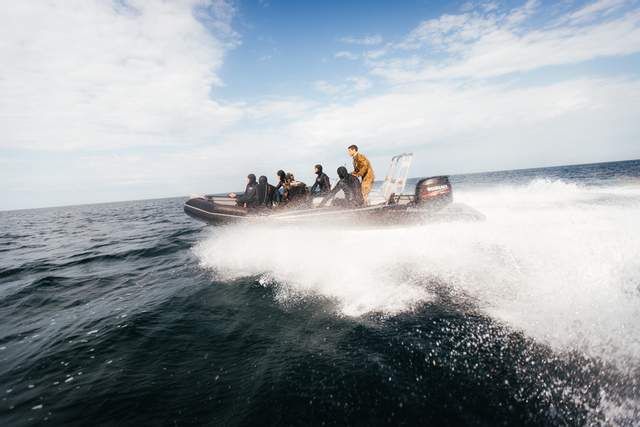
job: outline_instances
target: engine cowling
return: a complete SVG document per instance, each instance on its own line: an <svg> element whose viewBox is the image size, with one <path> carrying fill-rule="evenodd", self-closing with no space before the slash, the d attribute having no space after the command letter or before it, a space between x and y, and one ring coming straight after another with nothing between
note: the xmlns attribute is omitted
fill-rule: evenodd
<svg viewBox="0 0 640 427"><path fill-rule="evenodd" d="M452 187L447 176L438 176L421 179L417 182L415 192L415 204L425 207L439 207L452 202L453 198Z"/></svg>

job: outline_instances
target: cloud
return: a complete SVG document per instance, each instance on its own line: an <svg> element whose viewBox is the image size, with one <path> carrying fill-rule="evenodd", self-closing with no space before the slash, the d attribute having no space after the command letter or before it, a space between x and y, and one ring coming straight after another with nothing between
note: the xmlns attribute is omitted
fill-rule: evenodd
<svg viewBox="0 0 640 427"><path fill-rule="evenodd" d="M357 60L360 56L356 54L348 51L340 51L334 54L334 58L338 59Z"/></svg>
<svg viewBox="0 0 640 427"><path fill-rule="evenodd" d="M383 40L382 36L378 35L368 35L361 37L353 37L351 36L340 38L339 41L346 44L351 44L369 46L381 44Z"/></svg>
<svg viewBox="0 0 640 427"><path fill-rule="evenodd" d="M209 96L222 83L217 75L226 51L238 45L238 38L231 25L235 10L225 2L204 0L151 2L138 1L118 2L88 0L63 2L36 1L6 3L0 16L0 61L3 65L0 69L0 128L3 132L0 147L55 150L88 149L109 149L149 145L181 145L186 141L197 142L207 141L237 121L243 114L238 109L216 101Z"/></svg>
<svg viewBox="0 0 640 427"><path fill-rule="evenodd" d="M372 87L372 83L369 79L364 77L353 76L345 79L344 83L335 84L322 80L314 82L314 89L325 94L334 96L339 95L345 96L354 94L354 93L366 91Z"/></svg>
<svg viewBox="0 0 640 427"><path fill-rule="evenodd" d="M445 15L421 23L385 57L370 61L373 74L395 82L460 78L485 78L532 70L547 66L570 64L608 56L619 56L640 52L640 11L633 10L611 19L588 24L565 23L548 28L533 28L522 25L536 10L538 3L530 0L521 7L504 14L480 14L473 12L456 15ZM606 13L621 7L619 2L610 1L595 3L569 15L567 17L583 17L596 12ZM409 58L402 52L416 52Z"/></svg>
<svg viewBox="0 0 640 427"><path fill-rule="evenodd" d="M365 143L370 148L384 149L397 144L425 144L436 141L442 141L460 134L469 134L482 130L535 124L576 112L591 112L615 107L615 95L628 91L627 98L640 96L640 85L637 81L608 83L603 81L586 79L535 87L521 88L502 85L416 84L395 90L387 94L362 98L351 105L332 106L319 110L311 117L296 124L301 134L310 135L313 140L326 142L343 139Z"/></svg>
<svg viewBox="0 0 640 427"><path fill-rule="evenodd" d="M224 84L219 76L226 52L241 45L233 26L234 8L219 1L107 2L95 0L72 3L34 2L9 2L0 18L0 103L2 208L152 197L239 189L247 172L269 175L283 167L304 180L312 180L312 165L321 162L330 170L345 162L344 147L354 142L362 147L382 173L391 155L410 150L417 154L413 173L448 173L637 157L640 81L636 72L625 78L593 77L579 71L562 80L549 73L542 83L534 84L498 77L539 68L640 51L640 13L613 2L596 2L551 18L533 1L509 11L485 2L458 14L446 14L422 22L395 43L374 35L342 42L364 46L360 57L368 73L320 78L307 88L327 95L326 100L302 91L291 96L271 95L250 101L222 102L215 93ZM38 170L25 179L23 170Z"/></svg>
<svg viewBox="0 0 640 427"><path fill-rule="evenodd" d="M627 0L597 0L570 14L569 19L574 22L581 22L591 20L601 15L609 15L630 2Z"/></svg>

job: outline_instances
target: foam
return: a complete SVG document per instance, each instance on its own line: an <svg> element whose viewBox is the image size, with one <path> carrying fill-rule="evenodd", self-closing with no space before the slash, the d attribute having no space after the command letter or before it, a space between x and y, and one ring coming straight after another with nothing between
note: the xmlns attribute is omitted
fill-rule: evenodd
<svg viewBox="0 0 640 427"><path fill-rule="evenodd" d="M356 317L372 311L393 314L411 310L418 305L434 298L431 283L442 283L462 297L471 297L485 314L559 350L579 350L623 366L640 366L640 183L632 182L620 187L586 187L561 181L536 180L526 185L504 185L455 191L456 200L474 207L486 215L487 221L474 223L454 222L402 228L358 229L247 226L212 229L211 235L194 249L203 267L210 269L222 280L256 275L265 286L273 286L279 302L286 303L296 298L321 297L334 301L338 314Z"/></svg>

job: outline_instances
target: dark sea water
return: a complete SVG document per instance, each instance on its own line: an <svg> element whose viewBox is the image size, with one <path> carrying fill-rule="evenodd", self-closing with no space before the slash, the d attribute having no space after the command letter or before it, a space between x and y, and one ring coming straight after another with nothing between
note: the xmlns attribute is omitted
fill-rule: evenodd
<svg viewBox="0 0 640 427"><path fill-rule="evenodd" d="M468 175L453 177L455 199L486 214L484 222L449 222L411 227L347 228L284 226L208 227L183 215L182 198L18 211L0 212L0 426L51 425L639 425L640 419L640 161Z"/></svg>

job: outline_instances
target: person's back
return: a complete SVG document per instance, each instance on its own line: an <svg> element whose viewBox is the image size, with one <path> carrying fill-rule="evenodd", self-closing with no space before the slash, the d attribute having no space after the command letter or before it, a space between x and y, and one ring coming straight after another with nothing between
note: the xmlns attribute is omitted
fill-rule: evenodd
<svg viewBox="0 0 640 427"><path fill-rule="evenodd" d="M297 180L295 178L291 173L287 174L286 191L288 203L292 203L295 205L305 204L308 200L308 189L305 183Z"/></svg>
<svg viewBox="0 0 640 427"><path fill-rule="evenodd" d="M334 198L339 191L343 192L345 196L345 202L347 207L357 207L362 206L364 202L361 189L360 182L357 178L349 174L346 168L342 166L338 168L337 172L340 179L335 186L325 197L320 204L320 206L324 206L330 199ZM333 205L337 205L335 201Z"/></svg>
<svg viewBox="0 0 640 427"><path fill-rule="evenodd" d="M269 184L266 176L260 176L257 186L257 193L258 205L261 206L272 207L273 203L273 198L275 187Z"/></svg>

